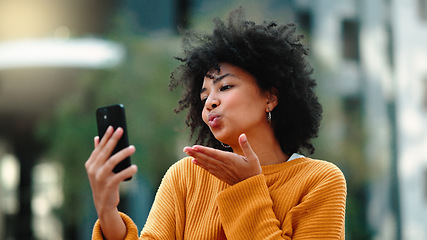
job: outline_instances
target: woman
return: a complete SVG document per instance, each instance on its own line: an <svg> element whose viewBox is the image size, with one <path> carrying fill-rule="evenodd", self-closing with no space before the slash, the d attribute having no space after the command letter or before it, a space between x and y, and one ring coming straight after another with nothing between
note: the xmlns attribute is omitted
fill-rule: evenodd
<svg viewBox="0 0 427 240"><path fill-rule="evenodd" d="M140 239L344 239L344 229L346 185L342 172L333 164L323 161L311 159L299 154L304 150L313 153L314 147L309 140L317 136L321 115L321 107L314 92L315 82L311 77L311 69L305 60L306 50L295 34L295 25L278 25L274 22L259 24L244 20L242 8L230 13L228 24L216 19L213 35L199 35L188 32L184 37L184 57L178 59L184 63L171 74L171 87L184 86L185 92L176 111L188 109L187 123L196 139L196 145L183 149L190 156L175 163L166 173L159 188L147 221L140 235ZM109 128L101 141L95 137L95 148L86 164L88 174L99 219L94 228L93 239L138 239L137 228L130 218L117 210L120 182L136 173L136 165L116 174L112 173L113 167L124 158L131 155L136 150L132 146L109 158L112 150L122 133L122 129Z"/></svg>

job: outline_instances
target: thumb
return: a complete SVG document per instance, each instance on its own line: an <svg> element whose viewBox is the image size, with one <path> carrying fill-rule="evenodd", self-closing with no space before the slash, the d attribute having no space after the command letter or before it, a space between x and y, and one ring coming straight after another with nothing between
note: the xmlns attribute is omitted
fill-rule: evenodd
<svg viewBox="0 0 427 240"><path fill-rule="evenodd" d="M255 161L259 162L258 158L254 151L252 149L245 134L244 133L239 136L239 143L242 150L246 158L249 162Z"/></svg>

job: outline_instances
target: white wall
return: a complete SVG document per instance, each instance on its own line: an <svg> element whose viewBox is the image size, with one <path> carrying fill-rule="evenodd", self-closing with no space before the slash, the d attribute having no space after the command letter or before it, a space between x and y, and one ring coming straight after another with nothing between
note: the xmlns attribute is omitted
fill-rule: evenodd
<svg viewBox="0 0 427 240"><path fill-rule="evenodd" d="M369 179L367 219L369 225L374 231L374 239L392 240L397 238L396 234L397 222L396 215L392 208L392 202L390 198L392 190L392 150L391 152L393 122L389 118L388 104L394 98L393 71L389 58L389 44L391 40L388 32L388 28L390 14L389 1L383 0L321 0L309 1L298 0L296 5L310 7L313 12L313 21L312 46L314 55L322 63L322 79L327 79L330 93L337 94L342 97L362 95L364 117L363 124L366 128L366 139L363 159L369 167ZM342 20L347 18L359 20L360 27L359 38L360 62L343 59L341 49L342 42L341 29Z"/></svg>
<svg viewBox="0 0 427 240"><path fill-rule="evenodd" d="M398 133L398 161L400 185L401 201L402 231L403 239L427 239L427 202L426 193L427 147L427 110L423 104L423 100L426 96L425 87L423 80L427 78L427 23L422 21L418 14L418 0L393 0L393 21L395 32L395 41L396 45L395 58L396 66L395 71L396 85L396 89Z"/></svg>

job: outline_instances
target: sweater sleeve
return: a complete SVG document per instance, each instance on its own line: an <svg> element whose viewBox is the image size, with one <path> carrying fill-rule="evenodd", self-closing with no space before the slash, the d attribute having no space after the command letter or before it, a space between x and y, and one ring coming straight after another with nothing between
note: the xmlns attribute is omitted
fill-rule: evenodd
<svg viewBox="0 0 427 240"><path fill-rule="evenodd" d="M131 218L126 215L127 214L121 213L120 212L121 217L125 224L127 229L127 233L125 239L126 240L137 240L138 238L138 232L137 227ZM100 240L104 239L102 232L101 226L99 222L99 220L97 220L94 226L92 234L92 240Z"/></svg>
<svg viewBox="0 0 427 240"><path fill-rule="evenodd" d="M326 170L322 173L317 175L315 184L307 189L307 194L302 197L301 202L288 213L285 220L286 226L282 227L288 230L289 235L292 231L292 239L338 239L345 240L345 213L346 195L347 193L346 182L343 174L334 164L328 163L322 167Z"/></svg>
<svg viewBox="0 0 427 240"><path fill-rule="evenodd" d="M184 227L185 219L184 199L180 180L183 175L181 171L181 166L184 162L179 162L176 164L172 165L163 178L158 190L153 204L143 230L141 232L140 239L154 239L158 240L165 239L163 240L172 239L183 239L182 235Z"/></svg>
<svg viewBox="0 0 427 240"><path fill-rule="evenodd" d="M158 240L175 239L182 239L183 226L185 217L182 191L180 178L182 175L180 164L182 165L184 162L172 165L166 173L159 187L153 204L143 230L141 232L139 239L144 240L154 239ZM127 234L125 240L134 240L138 239L138 234L137 227L134 223L131 218L121 212L120 214L127 227ZM98 220L95 224L92 237L93 240L99 240L104 239L102 233L101 227Z"/></svg>
<svg viewBox="0 0 427 240"><path fill-rule="evenodd" d="M345 180L340 170L332 167L328 173L317 176L313 186L308 186L307 193L301 197L301 201L295 206L290 209L286 214L285 220L281 222L277 219L273 209L273 205L282 204L279 202L273 202L268 189L264 175L258 175L248 179L228 188L220 193L217 198L217 202L224 230L228 239L232 240L239 239L344 239L344 227L345 205L346 187Z"/></svg>
<svg viewBox="0 0 427 240"><path fill-rule="evenodd" d="M272 209L273 203L269 195L268 189L263 175L257 175L232 186L226 189L219 194L218 193L217 202L222 223L227 239L233 240L242 239L280 239L281 232L280 223L277 219Z"/></svg>

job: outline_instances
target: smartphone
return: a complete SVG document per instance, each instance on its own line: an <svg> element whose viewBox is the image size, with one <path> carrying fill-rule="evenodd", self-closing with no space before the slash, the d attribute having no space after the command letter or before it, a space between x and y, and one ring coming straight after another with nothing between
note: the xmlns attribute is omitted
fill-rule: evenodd
<svg viewBox="0 0 427 240"><path fill-rule="evenodd" d="M125 110L124 105L120 104L115 104L113 105L105 106L97 108L96 113L96 117L98 133L99 138L102 139L108 127L111 126L115 129L119 127L123 128L124 131L122 137L121 137L112 153L112 155L120 151L120 150L129 146L128 133L126 125ZM131 165L130 157L128 157L122 161L118 164L117 164L113 170L114 173L117 173ZM131 179L131 178L125 180L127 181Z"/></svg>

